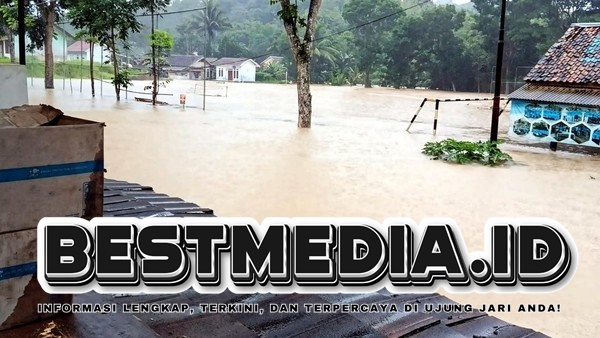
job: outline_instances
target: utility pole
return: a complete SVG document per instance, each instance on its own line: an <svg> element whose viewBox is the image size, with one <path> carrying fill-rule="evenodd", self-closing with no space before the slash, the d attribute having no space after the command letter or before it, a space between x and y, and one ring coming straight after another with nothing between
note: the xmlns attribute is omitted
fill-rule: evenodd
<svg viewBox="0 0 600 338"><path fill-rule="evenodd" d="M207 39L206 41L207 35L207 30L205 26L204 35L204 48L203 69L203 111L205 110L206 94L206 78L207 76L206 67L207 61L206 63L207 54L206 56L207 50Z"/></svg>
<svg viewBox="0 0 600 338"><path fill-rule="evenodd" d="M156 52L155 29L154 24L155 26L154 9L154 0L152 0L150 4L151 18L151 49L152 57L151 55L152 67L152 74L153 78L152 89L152 105L156 105L157 90L158 80L157 82Z"/></svg>
<svg viewBox="0 0 600 338"><path fill-rule="evenodd" d="M495 83L495 88L493 101L491 131L490 141L495 143L498 139L499 120L500 112L500 98L501 92L502 70L504 46L505 25L506 7L507 0L502 0L500 24L499 36L497 54L496 72Z"/></svg>
<svg viewBox="0 0 600 338"><path fill-rule="evenodd" d="M25 0L18 0L18 30L19 52L19 63L22 65L26 65L26 48L25 43L26 45L25 38Z"/></svg>

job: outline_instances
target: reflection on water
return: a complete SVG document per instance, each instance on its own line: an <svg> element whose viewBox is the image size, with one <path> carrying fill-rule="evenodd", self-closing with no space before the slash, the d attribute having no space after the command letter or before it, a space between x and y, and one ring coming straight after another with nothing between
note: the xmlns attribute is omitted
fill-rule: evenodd
<svg viewBox="0 0 600 338"><path fill-rule="evenodd" d="M451 165L430 160L419 152L426 142L447 137L484 140L488 137L491 102L442 103L437 137L432 137L433 105L427 104L408 134L404 130L424 97L449 98L484 97L488 95L403 90L313 86L314 124L311 130L297 130L295 85L228 84L227 97L207 96L206 111L202 111L202 97L193 93L196 81L171 82L163 91L175 95L160 97L174 106L155 107L131 100L139 94L128 94L129 99L116 103L110 87L104 85L104 97L90 98L88 93L66 90L43 91L38 80L30 90L31 103L46 103L54 105L71 115L106 122L105 158L109 177L133 181L153 186L157 190L212 208L221 216L249 216L259 220L272 216L346 216L369 217L380 221L388 217L410 217L417 220L430 216L451 217L459 224L469 250L483 250L483 226L489 217L543 216L555 219L567 227L579 248L579 268L573 281L561 291L550 295L451 295L454 300L474 305L511 302L513 313L495 314L515 324L535 328L553 336L592 336L599 331L597 304L600 300L595 290L599 253L597 223L600 218L600 161L598 156L560 152L552 153L544 148L532 148L510 143L503 146L517 162L512 166L499 168ZM520 314L515 311L520 303L562 304L559 314ZM184 110L177 105L180 93L187 93L188 107ZM501 119L501 135L507 135L508 117L506 112Z"/></svg>

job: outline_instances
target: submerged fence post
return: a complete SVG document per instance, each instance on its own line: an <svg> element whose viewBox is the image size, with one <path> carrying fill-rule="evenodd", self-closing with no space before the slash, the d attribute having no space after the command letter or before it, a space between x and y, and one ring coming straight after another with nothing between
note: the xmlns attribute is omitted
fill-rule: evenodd
<svg viewBox="0 0 600 338"><path fill-rule="evenodd" d="M406 130L408 132L412 125L416 119L418 115L424 106L424 105L428 100L426 97L421 103L419 108L418 109L410 122L410 123Z"/></svg>
<svg viewBox="0 0 600 338"><path fill-rule="evenodd" d="M436 99L435 112L433 130L433 135L436 136L437 130L438 119L439 113L439 108L440 100L438 99Z"/></svg>

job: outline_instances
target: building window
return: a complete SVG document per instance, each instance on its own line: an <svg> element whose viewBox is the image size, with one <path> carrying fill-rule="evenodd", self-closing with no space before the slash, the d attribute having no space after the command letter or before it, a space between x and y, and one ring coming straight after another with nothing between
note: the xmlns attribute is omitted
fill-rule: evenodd
<svg viewBox="0 0 600 338"><path fill-rule="evenodd" d="M239 77L239 72L236 68L234 71L234 79L238 79Z"/></svg>
<svg viewBox="0 0 600 338"><path fill-rule="evenodd" d="M223 69L221 68L219 68L219 77L223 77Z"/></svg>

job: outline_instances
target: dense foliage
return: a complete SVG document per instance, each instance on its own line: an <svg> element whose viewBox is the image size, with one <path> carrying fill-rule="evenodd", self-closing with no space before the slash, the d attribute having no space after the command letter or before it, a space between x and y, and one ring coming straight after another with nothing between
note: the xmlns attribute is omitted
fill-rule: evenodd
<svg viewBox="0 0 600 338"><path fill-rule="evenodd" d="M311 81L315 83L329 83L339 85L360 83L396 87L422 87L462 91L489 91L494 67L499 22L500 0L477 0L465 5L436 5L432 0L324 0L319 14L311 70ZM547 50L573 22L587 22L600 20L600 0L513 0L508 3L507 34L504 75L508 82L518 82ZM209 56L254 57L265 55L284 55L290 80L295 78L292 53L278 17L276 6L270 6L268 0L211 0L212 12L216 13L210 25L220 28L209 38ZM175 39L174 54L204 53L203 19L193 12L180 15L165 15L160 22L161 28L171 32ZM175 11L197 7L196 0L176 0L168 10ZM306 13L308 3L298 1L298 12ZM502 88L512 90L519 84L509 83Z"/></svg>
<svg viewBox="0 0 600 338"><path fill-rule="evenodd" d="M442 160L459 164L478 163L485 165L494 166L502 164L513 159L509 155L501 150L496 146L501 142L480 142L459 141L452 139L447 139L439 142L430 142L426 143L423 149L423 153L430 156L435 160Z"/></svg>
<svg viewBox="0 0 600 338"><path fill-rule="evenodd" d="M400 88L422 87L447 90L488 92L492 86L501 0L476 0L464 5L440 5L450 1L413 0L324 0L318 15L310 72L311 82L340 85L361 83ZM157 20L156 27L171 34L174 38L173 54L207 54L212 57L243 57L254 58L265 55L283 56L289 80L297 78L289 42L278 15L279 6L270 6L270 0L173 0L169 6L159 11L177 13L163 15ZM507 8L504 80L503 89L511 91L550 46L561 36L571 23L600 21L600 0L509 0ZM137 16L137 21L141 22L140 32L129 34L127 43L131 48L131 54L142 59L150 47L147 38L151 32L151 18ZM14 23L9 18L14 11L14 0L0 0L7 8L0 23L4 32L14 30ZM43 17L34 3L53 3L48 1L30 2L30 32L40 35L44 33L33 19ZM297 1L299 17L306 17L309 1ZM64 3L82 3L97 8L96 1L69 0ZM122 3L153 2L150 0L130 0ZM266 79L272 80L274 76L263 74ZM143 12L138 5L137 15Z"/></svg>

